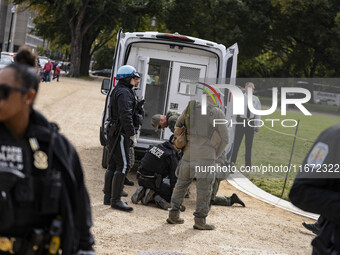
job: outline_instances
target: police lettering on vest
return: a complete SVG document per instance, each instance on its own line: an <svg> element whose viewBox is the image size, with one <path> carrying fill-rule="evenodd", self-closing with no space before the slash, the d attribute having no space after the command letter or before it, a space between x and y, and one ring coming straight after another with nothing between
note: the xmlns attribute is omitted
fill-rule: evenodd
<svg viewBox="0 0 340 255"><path fill-rule="evenodd" d="M158 148L155 146L154 146L148 151L151 153L156 156L156 157L161 158L161 157L164 153L164 151L159 148Z"/></svg>
<svg viewBox="0 0 340 255"><path fill-rule="evenodd" d="M23 155L22 148L20 147L15 146L1 145L0 150L0 167L22 170L24 166L23 163Z"/></svg>
<svg viewBox="0 0 340 255"><path fill-rule="evenodd" d="M139 170L141 174L148 176L154 176L155 173L160 174L164 177L166 177L169 173L169 167L171 163L175 160L177 165L177 158L176 153L173 148L173 145L169 142L165 142L165 143L157 145L158 146L150 146L150 147L143 158L142 158Z"/></svg>

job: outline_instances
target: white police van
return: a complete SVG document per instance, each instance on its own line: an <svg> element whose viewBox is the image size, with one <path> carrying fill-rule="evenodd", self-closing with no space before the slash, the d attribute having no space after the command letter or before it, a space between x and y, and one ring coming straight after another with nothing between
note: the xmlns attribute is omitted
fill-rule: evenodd
<svg viewBox="0 0 340 255"><path fill-rule="evenodd" d="M238 46L236 43L228 48L221 44L197 38L176 34L167 34L155 32L145 32L123 33L121 29L117 36L117 43L112 68L111 78L103 80L101 92L106 95L106 99L100 131L100 139L101 143L104 147L103 154L103 167L106 167L107 153L105 148L106 140L106 136L104 132L108 116L109 97L110 93L116 84L115 76L120 66L125 65L129 65L134 66L141 75L141 80L138 89L136 93L140 99L145 99L144 109L145 113L143 124L138 135L138 143L135 149L135 155L137 160L143 155L145 150L151 144L161 143L172 135L168 128L160 132L156 133L151 123L151 119L154 114L165 114L169 111L182 112L193 97L199 98L201 91L194 86L199 82L203 82L209 84L224 83L235 84L238 50ZM227 115L226 107L229 95L225 93L226 96L222 99L224 109Z"/></svg>

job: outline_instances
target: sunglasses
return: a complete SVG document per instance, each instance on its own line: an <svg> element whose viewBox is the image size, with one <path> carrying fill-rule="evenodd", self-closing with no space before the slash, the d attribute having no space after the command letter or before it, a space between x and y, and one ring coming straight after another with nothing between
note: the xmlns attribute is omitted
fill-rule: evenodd
<svg viewBox="0 0 340 255"><path fill-rule="evenodd" d="M8 99L9 95L10 95L11 91L18 91L24 94L28 92L28 89L20 87L13 87L6 84L0 84L0 100L4 100Z"/></svg>

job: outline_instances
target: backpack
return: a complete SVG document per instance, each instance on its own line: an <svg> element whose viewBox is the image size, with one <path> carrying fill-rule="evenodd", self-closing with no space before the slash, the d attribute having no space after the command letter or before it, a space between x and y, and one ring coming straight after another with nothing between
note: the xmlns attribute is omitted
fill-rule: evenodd
<svg viewBox="0 0 340 255"><path fill-rule="evenodd" d="M174 138L173 142L175 146L179 149L183 149L186 146L187 142L187 129L184 124L182 127L175 127L174 134Z"/></svg>

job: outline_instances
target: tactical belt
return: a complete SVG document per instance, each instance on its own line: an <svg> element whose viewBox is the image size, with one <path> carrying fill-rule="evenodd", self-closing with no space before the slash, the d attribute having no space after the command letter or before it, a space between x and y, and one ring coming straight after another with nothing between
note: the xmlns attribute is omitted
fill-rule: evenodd
<svg viewBox="0 0 340 255"><path fill-rule="evenodd" d="M22 246L23 246L24 240L23 238L8 237L4 237L0 236L0 251L5 252L12 254L19 252Z"/></svg>
<svg viewBox="0 0 340 255"><path fill-rule="evenodd" d="M149 181L153 181L156 187L156 188L160 188L163 178L161 174L154 173L156 174L153 176L149 176L141 174L138 170L137 172L137 178L143 180Z"/></svg>
<svg viewBox="0 0 340 255"><path fill-rule="evenodd" d="M155 179L155 176L151 176L145 175L141 173L138 171L137 172L137 176L138 174L137 178L149 180L150 179Z"/></svg>
<svg viewBox="0 0 340 255"><path fill-rule="evenodd" d="M46 250L50 252L47 254L57 254L58 250L60 246L60 238L56 240L59 236L56 236L55 228L59 228L56 225L56 220L54 220L51 226L52 230L49 235L42 229L33 229L31 233L26 237L28 238L6 237L0 236L0 254L6 253L7 254L20 254L29 255L42 254L46 254Z"/></svg>

